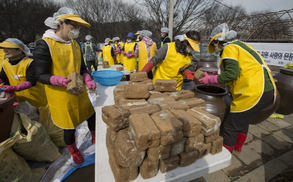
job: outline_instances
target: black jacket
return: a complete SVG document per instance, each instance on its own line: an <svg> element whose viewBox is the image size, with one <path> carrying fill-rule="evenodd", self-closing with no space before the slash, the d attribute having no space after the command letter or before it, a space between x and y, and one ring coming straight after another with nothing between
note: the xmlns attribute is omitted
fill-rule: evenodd
<svg viewBox="0 0 293 182"><path fill-rule="evenodd" d="M34 56L33 54L34 61L35 73L37 80L41 83L45 84L49 84L51 85L50 81L50 77L52 76L51 72L52 60L50 50L48 44L42 39L41 39L37 41L36 46L34 50ZM81 76L83 73L88 73L88 72L85 65L81 54L81 68L80 72Z"/></svg>

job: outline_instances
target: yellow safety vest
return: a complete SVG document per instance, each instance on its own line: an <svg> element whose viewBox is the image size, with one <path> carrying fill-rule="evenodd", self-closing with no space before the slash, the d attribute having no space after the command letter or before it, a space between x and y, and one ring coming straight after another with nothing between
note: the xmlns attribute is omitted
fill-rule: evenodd
<svg viewBox="0 0 293 182"><path fill-rule="evenodd" d="M123 64L123 55L121 53L120 51L120 53L116 55L117 62L121 64ZM121 49L123 48L123 43L121 42L117 43L120 45ZM115 50L118 50L117 45L116 43L115 46Z"/></svg>
<svg viewBox="0 0 293 182"><path fill-rule="evenodd" d="M136 56L131 57L129 58L126 56L124 56L123 65L125 68L131 72L133 72L137 65L137 60ZM130 48L131 50L132 48L132 52L130 53L134 53L135 49L134 51L135 42L130 42L132 43L125 43L124 47L124 51L127 55Z"/></svg>
<svg viewBox="0 0 293 182"><path fill-rule="evenodd" d="M2 69L2 64L5 59L5 54L3 49L0 49L0 72Z"/></svg>
<svg viewBox="0 0 293 182"><path fill-rule="evenodd" d="M10 85L13 86L18 85L22 83L27 80L26 72L28 67L33 60L33 59L26 57L25 57L16 65L11 65L8 58L5 59L3 63L3 68L9 80ZM29 103L37 108L47 105L47 101L45 93L44 86L42 83L37 82L36 85L31 87L31 88L20 91L15 92L17 97L17 101L20 103L26 101L30 102Z"/></svg>
<svg viewBox="0 0 293 182"><path fill-rule="evenodd" d="M109 65L114 65L114 60L111 54L112 45L111 47L111 45L107 45L103 47L102 46L103 61L108 61Z"/></svg>
<svg viewBox="0 0 293 182"><path fill-rule="evenodd" d="M189 55L185 56L176 51L175 44L176 43L172 42L171 43L167 43L168 45L168 51L166 56L164 60L157 65L157 69L154 76L153 81L154 84L157 78L158 79L176 79L177 83L177 90L181 90L183 81L183 76L179 70L180 68L184 66L185 68L189 66L191 62L191 55Z"/></svg>
<svg viewBox="0 0 293 182"><path fill-rule="evenodd" d="M153 43L150 48L150 58L148 59L147 51L145 42L141 41L137 44L139 44L138 61L138 69L140 72L147 63L148 63L149 59L151 59L156 53L156 45L153 41Z"/></svg>
<svg viewBox="0 0 293 182"><path fill-rule="evenodd" d="M67 92L67 88L62 86L45 85L45 89L52 118L53 122L61 128L66 129L73 129L85 120L89 118L94 112L94 109L89 99L85 82L83 85L84 91L81 95L76 96ZM70 44L65 44L61 43L49 38L43 38L49 46L52 58L52 65L51 69L50 74L66 77L70 74L74 72L80 74L81 64L81 54L79 45L75 40Z"/></svg>
<svg viewBox="0 0 293 182"><path fill-rule="evenodd" d="M224 47L222 55L221 54L220 65L224 59L231 59L239 62L239 77L235 80L234 80L226 84L230 87L230 89L233 99L230 108L231 112L237 113L238 112L242 112L246 111L250 109L258 103L262 95L263 95L265 86L264 69L268 69L267 65L259 53L250 46L249 45L239 41L233 41L233 42ZM272 77L269 71L268 71L271 81L274 84L275 98L276 100L276 87Z"/></svg>

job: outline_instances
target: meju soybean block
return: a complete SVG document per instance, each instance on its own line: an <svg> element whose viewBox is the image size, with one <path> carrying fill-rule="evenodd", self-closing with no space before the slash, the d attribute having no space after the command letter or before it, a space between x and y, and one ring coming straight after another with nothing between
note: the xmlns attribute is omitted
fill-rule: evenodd
<svg viewBox="0 0 293 182"><path fill-rule="evenodd" d="M183 126L182 122L175 117L173 116L171 112L167 110L163 110L163 111L158 112L151 115L152 118L160 131L161 135L161 142L160 140L161 145L168 145L172 143L180 140L183 138L183 134L182 130Z"/></svg>
<svg viewBox="0 0 293 182"><path fill-rule="evenodd" d="M186 110L190 108L185 104L181 102L177 101L165 101L167 100L159 102L159 104L158 104L161 110L169 110L173 109L178 110Z"/></svg>
<svg viewBox="0 0 293 182"><path fill-rule="evenodd" d="M124 129L119 131L115 142L115 151L117 159L117 162L120 166L125 167L136 167L140 166L145 156L146 151L139 151L136 146L131 133L128 129Z"/></svg>
<svg viewBox="0 0 293 182"><path fill-rule="evenodd" d="M125 84L124 87L124 97L128 99L145 99L149 97L149 92L148 87L147 85L139 84L133 85L135 84Z"/></svg>
<svg viewBox="0 0 293 182"><path fill-rule="evenodd" d="M176 156L171 157L167 159L161 159L160 162L160 169L161 173L164 173L174 169L178 167L179 159L179 158L176 154Z"/></svg>
<svg viewBox="0 0 293 182"><path fill-rule="evenodd" d="M130 80L133 82L140 82L146 80L148 80L148 77L146 72L138 72L134 73L131 73L130 76Z"/></svg>
<svg viewBox="0 0 293 182"><path fill-rule="evenodd" d="M164 97L159 97L149 98L148 101L150 104L158 104L163 101L175 101L174 98L168 97L170 96L166 96Z"/></svg>
<svg viewBox="0 0 293 182"><path fill-rule="evenodd" d="M128 127L129 123L128 118L130 114L128 111L116 105L112 105L110 106L104 106L102 109L102 118L103 120L112 130L117 131L123 128L124 128Z"/></svg>
<svg viewBox="0 0 293 182"><path fill-rule="evenodd" d="M216 132L209 136L205 136L204 141L206 143L210 143L214 140L219 137L220 129L216 131Z"/></svg>
<svg viewBox="0 0 293 182"><path fill-rule="evenodd" d="M187 90L179 90L175 92L171 92L170 95L170 97L174 98L177 102L179 99L190 99L195 97L195 93L193 91Z"/></svg>
<svg viewBox="0 0 293 182"><path fill-rule="evenodd" d="M174 91L172 92L176 91L177 85L177 81L174 79L167 79L169 80L163 79L157 79L154 84L155 90L158 91L163 91L170 92Z"/></svg>
<svg viewBox="0 0 293 182"><path fill-rule="evenodd" d="M202 148L203 143L204 139L204 135L200 133L197 133L199 134L193 137L187 137L185 145L185 152L189 152L193 151L198 150L201 148Z"/></svg>
<svg viewBox="0 0 293 182"><path fill-rule="evenodd" d="M119 105L123 108L128 111L132 108L139 106L150 104L144 99L127 99L123 97L122 96L118 102Z"/></svg>
<svg viewBox="0 0 293 182"><path fill-rule="evenodd" d="M171 147L170 156L174 156L179 154L183 152L185 147L186 138L184 137L183 139L172 144L171 143Z"/></svg>
<svg viewBox="0 0 293 182"><path fill-rule="evenodd" d="M120 165L116 164L114 159L111 157L109 157L109 163L114 177L116 182L129 182L130 178L130 168L128 167L121 167Z"/></svg>
<svg viewBox="0 0 293 182"><path fill-rule="evenodd" d="M140 167L140 173L142 178L144 179L148 179L156 176L158 172L159 164L159 160L155 161L151 161L148 157L148 155L144 160L141 166Z"/></svg>
<svg viewBox="0 0 293 182"><path fill-rule="evenodd" d="M189 108L198 107L201 109L205 110L205 101L202 99L195 97L193 98L187 99L183 99L177 100L188 105Z"/></svg>
<svg viewBox="0 0 293 182"><path fill-rule="evenodd" d="M159 146L160 140L160 132L156 125L152 119L147 113L142 113L144 114L138 114L130 115L129 119L130 127L129 127L136 145L137 149L141 151L141 150L145 150L150 147L154 147Z"/></svg>
<svg viewBox="0 0 293 182"><path fill-rule="evenodd" d="M211 148L210 153L213 155L217 153L220 153L222 150L223 142L223 138L220 136L219 135L216 139L211 142Z"/></svg>
<svg viewBox="0 0 293 182"><path fill-rule="evenodd" d="M183 123L183 132L184 136L188 137L195 136L199 133L202 127L202 123L197 119L190 114L183 110L173 110L172 108L171 113Z"/></svg>
<svg viewBox="0 0 293 182"><path fill-rule="evenodd" d="M197 69L197 70L194 74L195 78L198 80L205 77L205 73L199 69Z"/></svg>
<svg viewBox="0 0 293 182"><path fill-rule="evenodd" d="M130 111L131 115L135 114L139 114L146 113L150 115L151 115L156 112L160 111L160 109L157 105L151 104L147 104L145 105L139 106L131 108L130 107Z"/></svg>
<svg viewBox="0 0 293 182"><path fill-rule="evenodd" d="M120 67L116 67L116 70L119 71L123 71L124 69L124 67L122 66Z"/></svg>
<svg viewBox="0 0 293 182"><path fill-rule="evenodd" d="M74 72L70 74L66 77L71 80L68 84L67 89L68 92L76 96L77 96L82 93L84 92L83 81L83 77L79 74L75 72Z"/></svg>
<svg viewBox="0 0 293 182"><path fill-rule="evenodd" d="M160 146L149 148L147 151L147 155L151 161L156 161L160 159L166 159L170 157L170 155L171 145L165 145L167 146L162 145L158 145Z"/></svg>
<svg viewBox="0 0 293 182"><path fill-rule="evenodd" d="M207 111L201 109L197 107L193 107L193 108L187 110L187 112L194 116L195 117L201 122L202 122L202 128L201 132L206 136L209 136L216 132L220 127L221 122L220 118L207 112Z"/></svg>
<svg viewBox="0 0 293 182"><path fill-rule="evenodd" d="M211 143L205 144L204 142L202 146L198 151L199 153L198 158L201 158L209 154L211 149Z"/></svg>
<svg viewBox="0 0 293 182"><path fill-rule="evenodd" d="M169 96L169 92L166 92L162 93L158 91L153 91L149 93L154 93L150 95L149 99L158 98L167 97L172 98Z"/></svg>
<svg viewBox="0 0 293 182"><path fill-rule="evenodd" d="M130 81L127 83L136 85L140 84L147 85L148 86L148 90L151 91L155 90L154 89L154 86L151 79L149 79L139 82L134 82Z"/></svg>
<svg viewBox="0 0 293 182"><path fill-rule="evenodd" d="M179 166L184 167L190 165L195 162L198 157L198 151L193 151L186 153L187 152L183 152L179 154L179 158L180 158L179 162Z"/></svg>

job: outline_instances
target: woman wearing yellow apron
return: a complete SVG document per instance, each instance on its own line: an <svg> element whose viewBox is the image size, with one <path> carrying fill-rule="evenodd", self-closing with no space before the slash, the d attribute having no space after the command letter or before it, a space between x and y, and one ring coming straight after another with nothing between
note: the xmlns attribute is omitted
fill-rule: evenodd
<svg viewBox="0 0 293 182"><path fill-rule="evenodd" d="M136 57L134 53L135 47L136 47L135 38L134 34L131 31L126 37L126 43L124 44L124 48L122 49L122 53L124 56L123 64L125 68L131 72L134 72L137 66L137 62Z"/></svg>
<svg viewBox="0 0 293 182"><path fill-rule="evenodd" d="M29 49L23 42L18 39L14 38L9 38L0 43L0 47L4 49L4 53L6 54L6 59L4 60L2 69L0 73L0 83L5 82L6 85L1 86L6 88L2 91L11 92L16 92L17 100L20 103L26 101L37 108L47 105L47 102L44 90L43 84L37 82L34 71L34 60L28 57L32 55Z"/></svg>
<svg viewBox="0 0 293 182"><path fill-rule="evenodd" d="M140 34L140 35L142 38L143 39L139 42L138 42L134 53L137 58L138 56L138 69L140 72L143 68L156 53L157 49L156 45L150 37L152 36L152 32L151 32L147 30L142 30ZM153 71L149 71L151 72L148 72L148 77L149 79L153 79Z"/></svg>
<svg viewBox="0 0 293 182"><path fill-rule="evenodd" d="M114 54L117 60L118 65L119 64L123 64L123 57L122 53L121 53L124 46L125 45L121 42L119 37L113 37L113 39L112 39L115 45L115 47Z"/></svg>
<svg viewBox="0 0 293 182"><path fill-rule="evenodd" d="M156 55L152 57L152 58L144 67L141 71L149 72L157 64L157 68L153 80L153 84L158 79L176 79L177 83L177 90L181 90L183 81L183 75L189 80L195 80L194 73L195 72L191 72L188 67L191 62L191 52L194 50L198 52L200 51L198 45L198 41L200 41L200 34L195 31L190 31L183 35L179 35L175 37L175 42L167 43L161 48L159 50Z"/></svg>
<svg viewBox="0 0 293 182"><path fill-rule="evenodd" d="M264 109L272 102L274 102L276 97L276 87L272 77L266 64L260 54L249 45L236 39L235 38L237 34L234 30L229 31L229 27L225 22L215 28L212 32L210 42L207 48L207 52L220 51L220 62L221 74L217 75L208 75L207 72L205 77L199 80L201 83L208 84L226 83L230 88L231 95L233 100L230 106L230 111L221 126L221 135L224 139L223 146L229 150L232 154L234 148L237 152L241 152L242 147L246 139L249 127L249 123Z"/></svg>
<svg viewBox="0 0 293 182"><path fill-rule="evenodd" d="M109 66L110 65L114 65L115 63L114 59L115 59L114 51L112 46L110 45L112 41L110 38L106 38L105 40L105 44L102 48L102 51L103 61L108 61Z"/></svg>
<svg viewBox="0 0 293 182"><path fill-rule="evenodd" d="M44 33L43 38L38 41L34 52L35 68L36 77L40 82L45 84L45 90L53 122L59 127L64 129L64 141L72 156L75 163L79 164L83 162L83 158L76 147L75 140L75 128L85 120L87 120L89 129L92 135L92 142L95 143L95 111L89 99L86 86L90 89L95 90L97 85L92 81L82 58L80 47L74 39L78 37L81 25L89 27L91 26L77 15L75 11L66 7L61 7L53 16L46 19L45 21L45 25L51 28ZM74 72L75 72L83 76L84 85L83 83L84 92L76 96L67 92L67 85L70 81L67 76Z"/></svg>

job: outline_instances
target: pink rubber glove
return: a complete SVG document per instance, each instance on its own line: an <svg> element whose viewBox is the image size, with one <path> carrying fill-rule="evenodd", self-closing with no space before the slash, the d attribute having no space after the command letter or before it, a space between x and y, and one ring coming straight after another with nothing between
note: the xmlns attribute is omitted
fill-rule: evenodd
<svg viewBox="0 0 293 182"><path fill-rule="evenodd" d="M129 58L135 56L135 54L133 53L129 54L127 54L125 55Z"/></svg>
<svg viewBox="0 0 293 182"><path fill-rule="evenodd" d="M84 79L84 81L90 90L95 90L96 89L96 85L93 81L88 73L85 73L82 75Z"/></svg>
<svg viewBox="0 0 293 182"><path fill-rule="evenodd" d="M53 85L58 86L62 86L67 87L67 85L71 80L65 77L56 75L54 75L50 77L50 83Z"/></svg>
<svg viewBox="0 0 293 182"><path fill-rule="evenodd" d="M4 91L10 93L15 91L15 90L14 86L7 85L3 85L2 87L6 87L1 91Z"/></svg>
<svg viewBox="0 0 293 182"><path fill-rule="evenodd" d="M126 54L123 50L121 53L125 56Z"/></svg>
<svg viewBox="0 0 293 182"><path fill-rule="evenodd" d="M137 71L140 72L144 72L149 73L150 71L154 66L154 65L150 60L143 68L141 71Z"/></svg>
<svg viewBox="0 0 293 182"><path fill-rule="evenodd" d="M209 84L218 84L219 83L217 77L218 79L218 75L208 75L206 71L205 73L205 77L201 79L199 79L200 83Z"/></svg>
<svg viewBox="0 0 293 182"><path fill-rule="evenodd" d="M14 86L14 88L15 86L14 91L20 91L31 88L32 86L32 84L28 81L24 81L24 82L18 85Z"/></svg>

